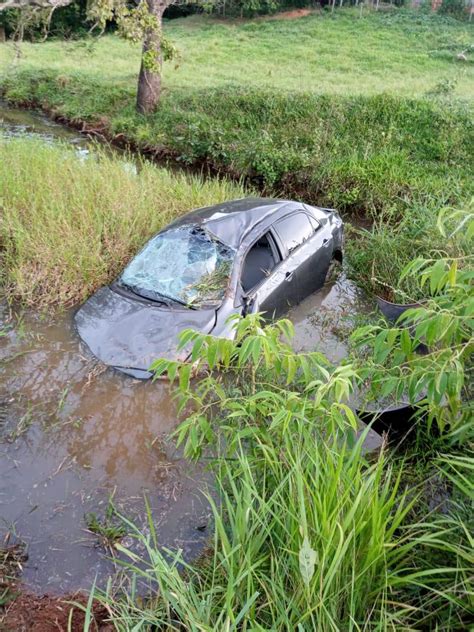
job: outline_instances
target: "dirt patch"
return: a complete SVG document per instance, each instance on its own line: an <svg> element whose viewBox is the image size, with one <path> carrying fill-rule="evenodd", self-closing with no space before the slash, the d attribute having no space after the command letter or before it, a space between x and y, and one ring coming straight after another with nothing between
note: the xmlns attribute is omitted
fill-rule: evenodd
<svg viewBox="0 0 474 632"><path fill-rule="evenodd" d="M290 20L308 16L315 11L308 9L296 9L294 10L281 12L267 19Z"/></svg>
<svg viewBox="0 0 474 632"><path fill-rule="evenodd" d="M76 594L63 597L54 597L46 595L40 597L27 593L20 593L16 598L8 603L4 609L0 609L0 632L84 632L85 614L83 608L87 607L87 597L82 594ZM116 628L108 621L109 615L105 607L96 602L93 607L93 615L90 630L101 632L113 632Z"/></svg>
<svg viewBox="0 0 474 632"><path fill-rule="evenodd" d="M20 542L14 544L10 544L8 542L10 534L9 533L0 547L0 594L2 589L21 574L22 570L22 565L27 561L28 557L24 543Z"/></svg>

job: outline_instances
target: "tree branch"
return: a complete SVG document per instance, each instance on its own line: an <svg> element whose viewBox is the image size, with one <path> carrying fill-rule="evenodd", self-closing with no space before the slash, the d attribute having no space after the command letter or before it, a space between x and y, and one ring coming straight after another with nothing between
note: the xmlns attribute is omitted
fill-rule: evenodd
<svg viewBox="0 0 474 632"><path fill-rule="evenodd" d="M66 6L70 4L73 0L0 0L0 12L7 9L24 9L28 8L53 9Z"/></svg>

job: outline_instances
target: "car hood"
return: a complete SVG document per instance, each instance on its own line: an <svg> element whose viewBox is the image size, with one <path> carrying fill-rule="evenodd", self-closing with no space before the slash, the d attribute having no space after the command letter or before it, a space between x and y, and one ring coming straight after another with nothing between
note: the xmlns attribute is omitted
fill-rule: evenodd
<svg viewBox="0 0 474 632"><path fill-rule="evenodd" d="M146 379L152 375L148 370L152 362L158 358L178 359L177 345L179 333L188 327L208 334L214 326L216 314L214 309L193 310L189 309L176 309L159 304L146 303L128 296L105 286L98 291L75 314L75 322L79 335L96 357L106 364L135 377Z"/></svg>

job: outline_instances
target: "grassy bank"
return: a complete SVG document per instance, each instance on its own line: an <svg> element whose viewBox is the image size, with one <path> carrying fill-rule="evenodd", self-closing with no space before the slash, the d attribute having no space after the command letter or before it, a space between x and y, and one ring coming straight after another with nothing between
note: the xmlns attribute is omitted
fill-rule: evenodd
<svg viewBox="0 0 474 632"><path fill-rule="evenodd" d="M468 99L473 95L474 78L471 59L460 63L455 52L469 43L469 26L442 17L402 12L359 19L350 10L335 17L316 15L293 21L273 20L221 23L200 17L168 23L169 33L183 49L183 63L177 70L166 66L164 79L166 88L160 110L146 119L134 112L134 97L139 50L111 35L91 48L84 42L25 44L23 56L13 64L8 46L1 47L5 61L1 69L0 89L7 100L21 105L39 105L53 115L138 147L152 155L171 156L184 164L206 164L223 173L246 177L265 191L336 207L346 213L399 215L416 204L436 209L445 204L455 204L472 194L473 144L472 108L454 96Z"/></svg>
<svg viewBox="0 0 474 632"><path fill-rule="evenodd" d="M56 305L64 307L84 300L97 288L109 282L149 237L180 214L200 206L247 195L249 190L224 180L207 180L157 168L146 161L128 162L97 147L97 153L84 160L65 145L47 145L42 141L33 139L13 140L0 138L0 211L0 284L5 294L32 306ZM421 298L419 285L408 278L400 288L396 285L401 271L414 254L438 257L444 252L454 256L467 253L471 245L448 239L438 231L432 207L419 206L411 209L396 226L378 221L371 231L361 231L357 239L349 230L346 242L346 257L349 272L365 289L404 301Z"/></svg>
<svg viewBox="0 0 474 632"><path fill-rule="evenodd" d="M90 75L76 73L69 75L48 70L17 72L2 82L4 97L13 103L39 105L56 116L78 125L83 123L109 137L127 141L153 155L170 156L185 164L208 164L220 172L247 178L266 192L302 198L309 202L337 207L345 213L368 214L400 214L415 204L435 207L455 203L473 193L472 171L473 165L474 128L470 108L425 99L415 100L386 95L367 97L348 97L306 94L278 94L240 88L211 91L176 91L166 95L159 111L147 119L134 112L132 90L112 89L94 81Z"/></svg>
<svg viewBox="0 0 474 632"><path fill-rule="evenodd" d="M133 164L100 152L86 160L80 158L67 146L49 146L37 140L7 140L0 137L0 282L2 291L26 304L41 306L54 304L64 306L84 300L98 287L110 281L144 242L155 232L179 215L197 207L244 195L243 189L237 185L222 181L205 182L200 178L177 174L150 165L145 162L137 162L137 173Z"/></svg>

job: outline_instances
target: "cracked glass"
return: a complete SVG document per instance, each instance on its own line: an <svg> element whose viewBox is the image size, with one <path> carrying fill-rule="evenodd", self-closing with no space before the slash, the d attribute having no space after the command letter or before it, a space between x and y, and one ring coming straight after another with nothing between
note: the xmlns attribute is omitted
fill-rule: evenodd
<svg viewBox="0 0 474 632"><path fill-rule="evenodd" d="M119 280L121 284L143 297L165 302L171 301L184 304L190 307L221 303L228 283L235 252L229 247L221 243L200 227L187 225L165 231L159 234L149 241L142 250L126 267Z"/></svg>

